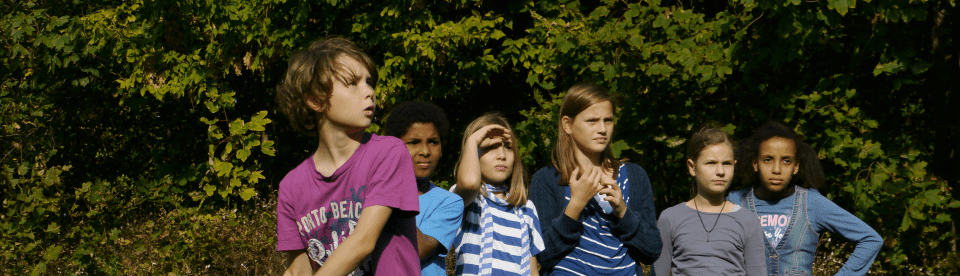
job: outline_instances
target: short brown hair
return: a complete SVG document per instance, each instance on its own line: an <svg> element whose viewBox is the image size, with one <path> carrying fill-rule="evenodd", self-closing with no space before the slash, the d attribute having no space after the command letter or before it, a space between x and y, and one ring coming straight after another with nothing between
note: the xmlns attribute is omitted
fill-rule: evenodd
<svg viewBox="0 0 960 276"><path fill-rule="evenodd" d="M735 148L734 142L730 135L720 128L715 125L717 124L708 123L693 134L688 142L688 146L686 156L686 158L695 161L697 161L701 151L706 147L717 144L726 143L732 147L730 148Z"/></svg>
<svg viewBox="0 0 960 276"><path fill-rule="evenodd" d="M568 89L562 101L558 121L558 140L553 149L551 159L553 165L556 169L561 178L559 184L562 186L568 185L573 171L578 165L576 160L574 151L576 148L572 137L564 132L563 127L563 117L575 118L578 114L595 104L609 101L613 107L614 111L616 110L616 104L613 97L603 88L591 83L582 83L574 86ZM613 157L610 149L610 145L614 141L609 141L605 149L601 154L602 162L602 168L607 169L612 169L614 173L614 178L617 175L621 161Z"/></svg>
<svg viewBox="0 0 960 276"><path fill-rule="evenodd" d="M693 133L688 143L686 155L686 159L691 160L695 163L698 159L701 152L707 147L718 144L728 144L732 149L736 149L735 143L732 137L722 129L717 126L718 124L714 122L708 122L697 131ZM695 181L691 183L691 197L695 197L697 193L697 183ZM736 176L736 166L733 174Z"/></svg>
<svg viewBox="0 0 960 276"><path fill-rule="evenodd" d="M377 69L371 58L355 44L348 39L337 37L329 37L314 42L309 48L298 51L291 55L284 80L277 87L277 101L280 111L286 115L294 129L309 136L316 136L318 124L324 117L318 112L310 108L307 104L308 99L315 98L318 104L325 106L329 106L329 98L335 80L344 82L353 76L344 75L344 68L338 60L342 56L353 58L365 67L371 75L370 80L374 82L373 87L378 78Z"/></svg>

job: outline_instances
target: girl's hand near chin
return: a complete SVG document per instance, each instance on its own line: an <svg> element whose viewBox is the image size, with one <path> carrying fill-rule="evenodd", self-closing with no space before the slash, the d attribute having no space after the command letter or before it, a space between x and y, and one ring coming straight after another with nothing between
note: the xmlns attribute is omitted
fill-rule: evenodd
<svg viewBox="0 0 960 276"><path fill-rule="evenodd" d="M583 175L579 175L580 169L578 165L571 174L569 186L571 191L571 197L564 213L573 219L578 220L583 209L592 197L598 193L602 189L601 181L602 173L601 169L597 168L590 170L589 174L585 173Z"/></svg>
<svg viewBox="0 0 960 276"><path fill-rule="evenodd" d="M627 208L626 204L623 198L622 191L619 186L616 182L611 175L604 174L604 176L602 179L602 188L599 192L607 196L603 199L610 203L614 210L614 214L619 218L621 218L625 215Z"/></svg>

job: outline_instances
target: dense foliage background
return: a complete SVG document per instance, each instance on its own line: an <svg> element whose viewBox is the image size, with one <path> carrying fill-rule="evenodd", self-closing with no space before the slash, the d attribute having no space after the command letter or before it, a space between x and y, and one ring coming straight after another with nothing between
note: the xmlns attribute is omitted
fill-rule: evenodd
<svg viewBox="0 0 960 276"><path fill-rule="evenodd" d="M577 82L595 81L621 97L614 152L646 168L654 185L659 210L687 199L690 179L683 167L682 154L690 130L708 121L720 122L741 139L769 118L790 124L817 149L830 181L822 192L878 230L886 241L871 274L913 275L957 273L954 217L958 216L960 117L956 94L960 85L960 50L956 44L957 10L955 0L667 1L446 1L337 1L231 0L31 1L0 1L0 127L0 274L280 274L283 268L275 248L275 197L278 181L316 147L316 139L295 134L275 108L274 91L291 53L326 35L340 35L356 41L379 64L378 103L380 120L395 104L409 100L432 101L445 108L454 128L436 181L449 186L464 125L484 112L500 110L515 122L522 144L520 148L530 172L549 164L549 150L556 135L556 116L564 90ZM853 246L828 234L820 240L817 275L833 275Z"/></svg>

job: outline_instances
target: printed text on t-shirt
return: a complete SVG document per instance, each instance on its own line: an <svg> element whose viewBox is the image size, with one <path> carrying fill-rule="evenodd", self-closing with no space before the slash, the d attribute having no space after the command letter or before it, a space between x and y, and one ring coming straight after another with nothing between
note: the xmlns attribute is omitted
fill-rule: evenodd
<svg viewBox="0 0 960 276"><path fill-rule="evenodd" d="M759 218L766 237L770 241L773 246L777 245L780 240L785 234L786 230L791 218L791 214L789 212L785 214L780 214L760 215Z"/></svg>

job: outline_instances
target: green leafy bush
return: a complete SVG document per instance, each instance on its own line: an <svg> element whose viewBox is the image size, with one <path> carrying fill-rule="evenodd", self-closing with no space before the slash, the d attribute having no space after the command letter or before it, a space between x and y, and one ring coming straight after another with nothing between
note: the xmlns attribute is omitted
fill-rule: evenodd
<svg viewBox="0 0 960 276"><path fill-rule="evenodd" d="M273 93L291 53L328 34L349 37L370 53L379 66L378 119L393 106L407 100L431 100L447 110L453 132L435 180L444 188L451 184L462 128L485 111L500 110L517 125L521 156L531 172L548 164L562 91L578 82L594 81L611 90L620 99L614 153L646 167L653 183L659 209L687 199L690 180L683 166L683 149L690 130L707 121L719 121L738 137L746 137L767 118L788 122L816 148L830 179L823 193L876 228L886 240L872 274L940 275L957 271L952 219L960 206L957 199L960 110L954 108L959 69L954 29L955 1L789 1L785 2L725 1L480 1L184 1L134 1L82 2L7 1L0 5L0 77L0 233L0 275L41 274L280 274L282 256L275 252L275 191L281 178L316 147L316 139L297 135L276 112ZM832 274L853 248L828 234L821 241L816 274Z"/></svg>

